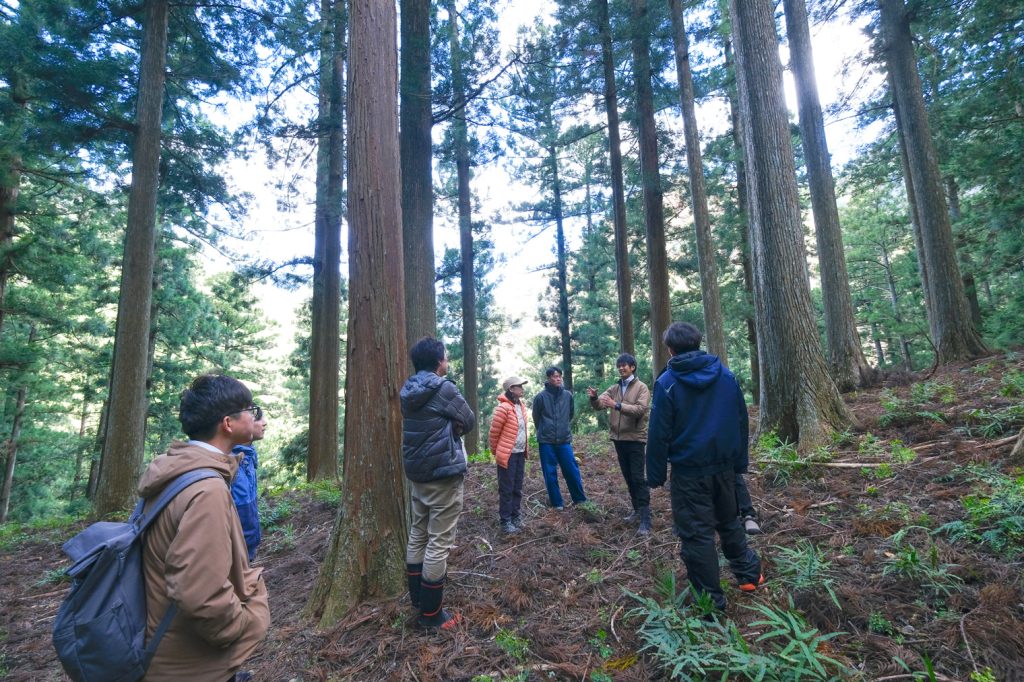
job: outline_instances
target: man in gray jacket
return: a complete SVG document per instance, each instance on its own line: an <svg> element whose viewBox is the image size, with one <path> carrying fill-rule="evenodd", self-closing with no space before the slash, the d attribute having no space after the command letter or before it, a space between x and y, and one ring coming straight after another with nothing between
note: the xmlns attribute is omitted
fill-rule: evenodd
<svg viewBox="0 0 1024 682"><path fill-rule="evenodd" d="M403 463L406 476L411 482L412 521L407 546L407 578L412 604L419 609L418 624L447 630L455 627L461 620L461 615L442 608L448 554L454 544L457 522L463 506L463 480L468 461L460 437L475 424L475 415L452 381L443 378L448 372L448 358L443 343L433 338L424 336L410 349L410 356L416 373L406 381L399 394L403 419Z"/></svg>
<svg viewBox="0 0 1024 682"><path fill-rule="evenodd" d="M572 445L571 422L574 415L573 394L564 388L561 368L553 366L546 370L547 380L541 392L533 398L532 413L538 444L538 449L550 508L561 511L564 507L558 480L558 471L560 467L573 503L579 504L587 501Z"/></svg>

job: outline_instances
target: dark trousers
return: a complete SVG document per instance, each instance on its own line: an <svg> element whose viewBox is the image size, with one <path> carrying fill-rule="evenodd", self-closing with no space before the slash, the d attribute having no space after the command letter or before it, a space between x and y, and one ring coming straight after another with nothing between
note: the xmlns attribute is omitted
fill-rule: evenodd
<svg viewBox="0 0 1024 682"><path fill-rule="evenodd" d="M735 474L730 471L706 477L689 477L677 475L674 469L671 478L671 497L675 531L682 541L681 557L686 567L689 580L694 591L707 593L718 607L724 609L726 601L720 586L718 552L715 543L716 531L720 540L723 552L738 583L757 583L761 570L759 557L747 544L746 534L737 517Z"/></svg>
<svg viewBox="0 0 1024 682"><path fill-rule="evenodd" d="M501 521L509 521L516 517L519 517L522 498L522 487L524 478L525 460L525 453L511 453L507 469L497 465L497 474L499 497L499 514Z"/></svg>
<svg viewBox="0 0 1024 682"><path fill-rule="evenodd" d="M633 510L637 510L650 505L650 496L645 475L645 443L638 441L613 440L616 451L621 472L627 485Z"/></svg>
<svg viewBox="0 0 1024 682"><path fill-rule="evenodd" d="M753 507L752 500L743 474L736 473L735 475L735 489L736 501L738 509L738 516L742 518L749 517L757 517Z"/></svg>

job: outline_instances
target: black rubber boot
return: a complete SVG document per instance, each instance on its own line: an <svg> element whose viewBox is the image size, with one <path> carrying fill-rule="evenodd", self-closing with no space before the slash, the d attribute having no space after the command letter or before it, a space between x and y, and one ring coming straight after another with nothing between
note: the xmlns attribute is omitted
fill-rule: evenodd
<svg viewBox="0 0 1024 682"><path fill-rule="evenodd" d="M416 609L420 609L421 591L421 583L422 563L414 564L407 563L407 582L411 605Z"/></svg>
<svg viewBox="0 0 1024 682"><path fill-rule="evenodd" d="M444 585L445 580L443 577L439 582L435 583L422 579L421 584L420 615L417 620L418 624L424 627L446 630L455 628L461 621L461 614L449 612L442 608Z"/></svg>
<svg viewBox="0 0 1024 682"><path fill-rule="evenodd" d="M649 505L639 508L640 523L637 532L638 535L649 535L651 531L651 518Z"/></svg>

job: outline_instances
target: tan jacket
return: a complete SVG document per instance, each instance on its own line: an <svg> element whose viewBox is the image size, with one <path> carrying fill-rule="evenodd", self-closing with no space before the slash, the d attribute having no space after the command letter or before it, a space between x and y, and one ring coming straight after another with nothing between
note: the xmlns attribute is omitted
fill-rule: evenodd
<svg viewBox="0 0 1024 682"><path fill-rule="evenodd" d="M527 443L529 436L529 428L527 419L525 402L522 398L517 406L513 402L504 393L498 397L498 404L494 412L489 432L489 444L497 464L506 469L518 434L518 425L520 420L526 425L527 433Z"/></svg>
<svg viewBox="0 0 1024 682"><path fill-rule="evenodd" d="M621 404L621 409L611 408L609 417L610 427L610 439L616 440L647 442L647 428L651 396L648 388L644 383L634 376L633 380L627 387L625 395L621 394L621 385L618 381L597 397L589 399L594 410L606 409L599 405L600 395L608 395L617 403Z"/></svg>
<svg viewBox="0 0 1024 682"><path fill-rule="evenodd" d="M208 478L191 485L173 499L147 530L144 553L147 606L147 638L152 634L172 600L178 604L178 613L159 645L145 681L225 682L236 672L265 636L270 623L267 591L260 568L250 568L242 529L228 487L238 467L238 457L177 441L150 463L139 484L139 495L151 502L170 480L187 471L206 467L220 473L222 478Z"/></svg>

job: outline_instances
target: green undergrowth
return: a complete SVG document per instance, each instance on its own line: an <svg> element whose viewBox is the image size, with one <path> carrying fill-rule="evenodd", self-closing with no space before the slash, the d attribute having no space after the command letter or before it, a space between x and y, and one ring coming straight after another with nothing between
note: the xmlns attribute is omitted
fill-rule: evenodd
<svg viewBox="0 0 1024 682"><path fill-rule="evenodd" d="M657 580L658 599L625 592L639 604L629 612L629 617L639 622L638 633L643 644L642 650L653 656L671 679L690 681L716 679L780 682L842 679L851 673L844 663L829 655L832 649L829 641L844 633L823 633L808 624L789 599L785 608L760 603L745 607L755 613L757 619L750 624L751 634L744 634L734 622L717 613L706 598L691 599L689 589L678 590L672 571L664 571Z"/></svg>
<svg viewBox="0 0 1024 682"><path fill-rule="evenodd" d="M952 542L968 542L980 545L993 552L1013 559L1024 554L1024 475L1012 478L989 467L973 465L957 469L955 473L972 484L972 493L961 499L964 515L961 519L945 524L934 532L946 534Z"/></svg>
<svg viewBox="0 0 1024 682"><path fill-rule="evenodd" d="M39 541L41 534L50 531L64 531L74 524L85 519L84 515L78 516L62 515L35 520L25 523L7 523L0 526L0 551L5 551L13 549L30 540Z"/></svg>

